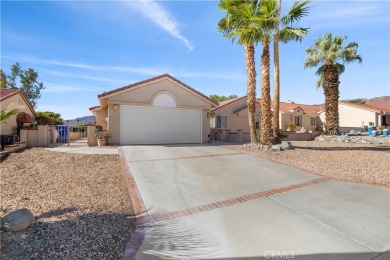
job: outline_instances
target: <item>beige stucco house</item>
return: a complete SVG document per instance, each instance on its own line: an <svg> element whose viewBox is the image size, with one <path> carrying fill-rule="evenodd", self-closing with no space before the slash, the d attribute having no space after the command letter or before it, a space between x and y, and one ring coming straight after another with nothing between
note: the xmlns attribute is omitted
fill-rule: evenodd
<svg viewBox="0 0 390 260"><path fill-rule="evenodd" d="M33 107L23 92L17 89L0 89L0 104L1 110L3 110L10 106L14 107L19 109L19 114L15 117L11 118L6 121L1 123L1 132L0 130L1 135L13 135L17 134L17 128L24 125L34 123L36 117L36 113Z"/></svg>
<svg viewBox="0 0 390 260"><path fill-rule="evenodd" d="M390 102L379 102L367 104L363 104L341 101L339 104L339 124L341 132L348 132L351 130L362 130L369 125L377 127L380 126L386 126L390 125ZM322 116L325 117L325 115Z"/></svg>
<svg viewBox="0 0 390 260"><path fill-rule="evenodd" d="M226 130L234 132L241 128L244 132L244 134L249 132L248 114L247 107L247 100L246 96L244 96L220 102L219 106L211 110L210 121L210 126L217 131ZM295 125L295 130L299 131L303 128L307 130L316 130L322 128L322 123L320 116L321 106L311 105L297 104L293 102L280 102L279 114L280 130L287 130L289 124L291 123ZM256 100L256 104L255 119L256 129L259 129L260 125L260 100Z"/></svg>
<svg viewBox="0 0 390 260"><path fill-rule="evenodd" d="M211 109L210 119L210 123L211 127L217 130L222 130L237 131L238 129L242 129L244 133L249 133L248 113L247 106L247 96L243 96L221 102L220 102L218 107ZM260 115L259 116L260 107L258 103L256 103L255 121L256 125L256 129L259 129Z"/></svg>
<svg viewBox="0 0 390 260"><path fill-rule="evenodd" d="M187 143L200 143L209 141L210 125L209 116L210 110L218 105L217 103L206 96L168 74L164 74L159 76L106 92L98 95L99 106L91 107L90 110L96 117L96 124L102 126L104 130L108 131L111 136L109 140L110 144L119 144L123 145L132 144L164 144Z"/></svg>
<svg viewBox="0 0 390 260"><path fill-rule="evenodd" d="M323 121L321 120L320 115L322 107L318 105L313 105L297 104L293 102L280 102L279 107L279 115L280 129L286 131L289 124L294 124L296 132L302 130L300 129L305 129L309 131L322 130Z"/></svg>

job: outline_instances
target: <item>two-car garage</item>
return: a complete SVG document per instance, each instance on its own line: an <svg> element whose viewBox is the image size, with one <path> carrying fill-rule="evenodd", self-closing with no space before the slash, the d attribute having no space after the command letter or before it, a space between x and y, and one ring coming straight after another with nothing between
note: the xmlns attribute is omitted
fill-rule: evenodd
<svg viewBox="0 0 390 260"><path fill-rule="evenodd" d="M153 107L143 107L121 106L120 117L120 142L122 145L127 144L161 144L184 143L202 143L202 115L200 109L185 109L175 108Z"/></svg>

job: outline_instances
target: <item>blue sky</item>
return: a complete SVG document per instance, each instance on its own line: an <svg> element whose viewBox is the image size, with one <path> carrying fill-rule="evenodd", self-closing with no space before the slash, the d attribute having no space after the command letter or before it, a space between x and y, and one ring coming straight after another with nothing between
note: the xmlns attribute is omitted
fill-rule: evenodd
<svg viewBox="0 0 390 260"><path fill-rule="evenodd" d="M240 96L246 94L246 76L243 49L225 38L216 30L217 21L225 14L217 9L218 1L1 1L1 67L8 73L12 64L19 62L25 70L30 67L37 71L46 88L38 102L37 111L52 111L61 114L65 120L90 115L88 108L98 104L97 94L162 74L168 73L194 88L207 95L213 94L224 95L236 94ZM310 14L298 24L303 27L310 27L310 32L302 42L294 42L280 45L281 75L281 101L293 100L297 103L318 104L325 102L322 89L316 89L316 69L304 69L305 50L310 47L314 40L328 32L348 36L347 42L357 42L359 46L358 52L363 58L363 63L347 64L346 72L340 76L340 99L346 99L362 97L368 98L390 94L390 1L312 1ZM262 46L256 48L256 64L259 78ZM282 0L284 14L293 2ZM258 81L257 97L260 97L260 81Z"/></svg>

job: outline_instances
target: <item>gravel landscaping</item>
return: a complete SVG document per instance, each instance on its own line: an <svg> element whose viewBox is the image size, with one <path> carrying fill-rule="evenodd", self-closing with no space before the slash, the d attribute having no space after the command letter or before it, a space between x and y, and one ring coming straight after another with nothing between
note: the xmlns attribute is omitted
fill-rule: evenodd
<svg viewBox="0 0 390 260"><path fill-rule="evenodd" d="M380 186L390 187L390 176L389 172L390 152L390 144L373 144L314 141L291 141L294 149L281 151L265 151L262 149L250 148L246 148L242 145L228 145L227 147L238 151L245 152L270 160L302 169L319 175L341 180Z"/></svg>
<svg viewBox="0 0 390 260"><path fill-rule="evenodd" d="M27 208L34 214L36 221L31 227L24 231L18 232L9 232L1 231L1 259L119 259L123 254L126 243L130 237L135 224L131 203L118 155L87 155L52 152L42 148L32 148L19 153L12 153L1 162L0 194L1 198L0 204L8 211L19 208Z"/></svg>
<svg viewBox="0 0 390 260"><path fill-rule="evenodd" d="M0 184L0 204L8 211L21 208L27 208L34 214L36 221L28 230L17 232L0 231L1 259L120 259L124 252L125 245L135 227L135 223L129 195L118 155L89 155L54 152L41 148L33 148L17 153L13 153L1 161ZM386 187L390 187L389 163L390 159L390 145L386 143L357 143L333 141L291 141L294 149L281 151L266 151L241 145L223 145L228 148L247 153L280 163L290 165L320 175L342 180Z"/></svg>

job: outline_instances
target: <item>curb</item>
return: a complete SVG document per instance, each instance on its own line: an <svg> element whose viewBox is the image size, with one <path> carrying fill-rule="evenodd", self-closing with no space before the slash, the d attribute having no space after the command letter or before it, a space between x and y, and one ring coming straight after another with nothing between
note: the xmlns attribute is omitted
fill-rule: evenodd
<svg viewBox="0 0 390 260"><path fill-rule="evenodd" d="M136 227L130 239L126 244L124 254L121 259L124 260L132 260L136 258L137 252L141 246L145 237L146 230L149 223L149 215L146 209L145 205L143 201L135 180L128 163L122 147L117 148L122 168L125 173L125 177L135 216L136 223Z"/></svg>

